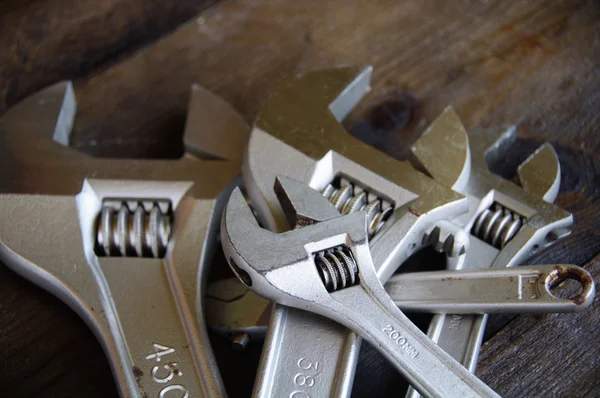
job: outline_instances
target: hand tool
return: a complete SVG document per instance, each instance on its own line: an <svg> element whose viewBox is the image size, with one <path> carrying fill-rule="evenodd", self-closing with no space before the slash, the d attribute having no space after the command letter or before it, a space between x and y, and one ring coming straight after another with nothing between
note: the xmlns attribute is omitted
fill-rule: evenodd
<svg viewBox="0 0 600 398"><path fill-rule="evenodd" d="M519 166L518 171L520 186L492 173L488 168L488 163L500 158L516 139L516 129L513 125L498 128L480 129L468 135L472 159L465 177L459 180L444 170L455 161L451 157L442 158L430 152L430 142L440 142L445 134L441 129L427 131L412 149L416 167L426 172L438 181L467 196L469 203L469 211L453 222L470 235L470 249L460 261L449 261L448 268L454 269L501 268L518 265L528 257L569 234L573 218L571 214L553 205L560 186L560 165L557 155L549 143L544 144ZM428 335L468 369L474 372L487 320L486 315L470 316L447 315L434 316L430 324ZM408 395L416 394L413 390Z"/></svg>
<svg viewBox="0 0 600 398"><path fill-rule="evenodd" d="M241 168L241 161L235 158L222 161L196 159L189 155L177 160L102 159L90 157L67 146L76 111L76 103L71 83L63 81L28 98L7 112L0 121L0 259L16 272L62 299L92 328L105 350L122 397L155 396L162 397L223 396L225 392L211 349L203 320L203 300L207 270L216 243L220 212L226 197L220 194L228 189ZM184 141L197 152L205 151L215 156L234 153L233 149L204 144L201 138L209 133L231 138L231 142L242 142L247 130L244 120L224 102L199 86L193 86Z"/></svg>
<svg viewBox="0 0 600 398"><path fill-rule="evenodd" d="M276 174L284 175L303 182L320 191L345 215L361 210L367 213L370 246L376 271L382 281L386 280L407 257L430 241L423 242L423 237L437 225L446 232L446 226L439 221L453 218L466 211L467 204L464 198L415 170L409 163L396 160L353 137L339 123L368 91L372 67L356 68L349 67L312 72L286 83L272 93L259 113L248 142L243 174L250 201L263 225L274 231L285 231L289 225L273 190ZM299 387L295 377L299 370L298 360L321 364L321 369L312 389L311 396L349 396L353 380L360 342L356 335L332 321L297 310L275 304L253 394L259 396L288 396ZM465 129L447 131L453 138L452 154L465 163L463 168L453 162L451 171L460 181L469 160ZM440 248L454 257L464 252L469 237L457 228L458 233L449 230ZM449 111L444 117L457 117Z"/></svg>
<svg viewBox="0 0 600 398"><path fill-rule="evenodd" d="M284 208L290 220L303 227L279 234L261 228L239 189L235 189L226 205L221 224L221 238L225 255L232 269L244 284L259 294L273 301L313 312L330 318L355 331L381 351L419 391L430 396L469 397L496 397L495 393L430 340L396 307L384 290L374 269L368 242L368 222L366 213L358 212L339 217L336 212L320 194L304 184L286 178L277 180L277 190ZM318 373L323 365L300 357L297 364L301 369ZM306 372L298 372L294 379L298 385L314 386L314 377ZM289 395L313 395L299 390ZM306 222L297 222L298 217L302 217Z"/></svg>
<svg viewBox="0 0 600 398"><path fill-rule="evenodd" d="M580 311L592 304L595 294L594 281L589 273L582 268L574 265L555 265L520 266L515 268L473 270L469 271L441 271L408 273L392 276L384 286L393 301L402 311L428 312L442 314L474 314L522 312L571 312ZM580 293L570 298L559 298L552 293L552 289L565 279L575 280L581 287Z"/></svg>
<svg viewBox="0 0 600 398"><path fill-rule="evenodd" d="M392 276L384 286L394 303L404 312L409 311L443 314L448 313L459 314L572 312L580 311L592 304L595 293L594 283L590 274L582 268L574 265L537 265L497 269L483 269L468 271L436 271L405 273ZM253 293L238 278L230 278L210 283L207 292L206 305L207 325L219 333L231 338L235 347L244 347L251 340L262 340L266 331L270 303ZM581 292L573 297L565 298L556 297L550 290L564 279L571 279L577 281L581 288Z"/></svg>

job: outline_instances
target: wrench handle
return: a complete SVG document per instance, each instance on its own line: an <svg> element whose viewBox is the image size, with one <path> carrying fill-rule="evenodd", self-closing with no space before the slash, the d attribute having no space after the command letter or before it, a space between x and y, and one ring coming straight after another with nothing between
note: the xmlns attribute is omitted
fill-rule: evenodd
<svg viewBox="0 0 600 398"><path fill-rule="evenodd" d="M433 316L427 335L442 349L463 365L470 373L475 373L476 367L488 317L488 315L468 315L446 314L437 314ZM417 398L422 397L420 393L412 387L409 387L405 398Z"/></svg>
<svg viewBox="0 0 600 398"><path fill-rule="evenodd" d="M263 352L254 388L253 397L265 398L270 397L350 397L352 385L359 352L361 339L347 328L332 320L313 313L282 305L275 304L264 345L267 349Z"/></svg>
<svg viewBox="0 0 600 398"><path fill-rule="evenodd" d="M211 362L212 354L204 326L197 323L184 292L175 266L167 260L140 258L106 258L99 259L97 281L111 293L105 295L102 304L102 314L108 321L108 332L103 336L111 340L112 346L116 347L116 355L110 357L118 371L123 370L127 382L126 389L138 393L159 396L218 396L224 391L218 373Z"/></svg>
<svg viewBox="0 0 600 398"><path fill-rule="evenodd" d="M331 308L342 315L339 320L366 339L392 362L414 387L426 396L471 397L497 397L497 394L439 347L416 327L394 304L387 296L382 286L367 286L362 284L331 293L334 303Z"/></svg>
<svg viewBox="0 0 600 398"><path fill-rule="evenodd" d="M392 277L386 284L386 289L399 309L412 311L451 314L468 314L542 312L570 312L581 311L592 303L594 296L594 283L590 274L582 268L574 265L538 265L504 268L498 268L462 271L444 271L401 274ZM582 285L581 293L574 297L562 298L555 296L551 290L556 282L563 279L574 279Z"/></svg>
<svg viewBox="0 0 600 398"><path fill-rule="evenodd" d="M530 285L514 277L534 278L537 273L537 280L531 285L538 286L536 299L545 300L539 307L540 309L578 311L588 306L593 302L595 293L593 281L590 274L582 268L572 265L543 265L545 266L513 267L502 269L495 269L464 271L441 271L448 274L474 276L486 273L506 278L513 275L513 283L522 286ZM471 372L475 372L488 316L483 315L441 314L434 316L430 324L427 334L441 348L462 364ZM559 299L551 293L552 286L564 279L573 279L578 281L582 286L581 292L575 297L567 299ZM411 387L405 397L410 398L417 398L421 395ZM524 311L538 304L522 305ZM524 295L524 300L531 300L532 295Z"/></svg>

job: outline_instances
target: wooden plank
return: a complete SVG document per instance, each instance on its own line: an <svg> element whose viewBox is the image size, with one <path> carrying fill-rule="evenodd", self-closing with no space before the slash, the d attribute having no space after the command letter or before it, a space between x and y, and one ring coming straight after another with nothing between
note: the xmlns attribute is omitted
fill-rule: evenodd
<svg viewBox="0 0 600 398"><path fill-rule="evenodd" d="M79 109L72 145L97 155L177 156L182 151L179 142L190 83L200 83L234 104L251 121L267 93L286 77L315 68L344 64L374 64L373 92L345 123L349 129L391 154L402 157L408 144L450 102L470 129L482 124L519 123L519 146L494 168L510 178L515 166L544 139L555 143L563 168L563 183L557 204L576 214L577 225L571 237L532 261L583 263L597 276L599 194L597 115L600 88L598 43L600 8L594 1L482 2L329 2L235 1L217 5L153 46L112 67L76 81ZM12 304L0 308L0 331L14 330L7 338L0 337L0 352L9 354L0 369L0 385L13 395L32 395L47 390L78 396L82 388L92 396L110 396L110 379L100 351L76 317L40 291L0 267L0 302ZM479 375L499 392L508 396L533 395L598 395L598 362L585 348L598 341L593 325L600 311L595 307L582 314L504 319L511 326L493 335L483 350ZM355 396L397 396L402 386L399 376L373 350L365 346L357 374ZM225 341L213 339L231 396L248 396L259 350L254 346L251 352L230 354ZM543 350L545 341L567 347L585 360L581 361L561 350ZM577 332L572 340L565 337L568 327ZM36 356L40 338L47 346ZM382 110L395 116L391 121L382 116ZM65 345L75 352L80 355L65 354Z"/></svg>
<svg viewBox="0 0 600 398"><path fill-rule="evenodd" d="M180 0L176 1L160 0L5 0L0 3L0 76L0 113L23 98L57 81L82 76L112 64L138 48L171 31L180 24L209 6L215 4L218 0Z"/></svg>

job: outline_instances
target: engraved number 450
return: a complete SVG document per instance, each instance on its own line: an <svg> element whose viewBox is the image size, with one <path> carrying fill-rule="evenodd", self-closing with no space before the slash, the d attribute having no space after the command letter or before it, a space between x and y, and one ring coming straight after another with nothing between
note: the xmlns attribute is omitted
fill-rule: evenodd
<svg viewBox="0 0 600 398"><path fill-rule="evenodd" d="M153 381L159 384L167 384L176 376L182 376L182 373L179 369L178 363L174 361L169 361L161 366L157 365L153 366L151 373ZM156 360L156 362L160 362L163 356L175 353L173 348L161 345L162 344L153 343L153 353L146 356L146 360ZM167 398L167 394L171 392L179 393L182 398L189 398L189 392L186 387L179 384L167 385L160 391L159 398Z"/></svg>
<svg viewBox="0 0 600 398"><path fill-rule="evenodd" d="M170 354L175 352L176 351L172 348L168 347L158 344L154 343L153 346L154 353L150 354L146 356L146 359L154 359L158 362L160 362L162 356Z"/></svg>

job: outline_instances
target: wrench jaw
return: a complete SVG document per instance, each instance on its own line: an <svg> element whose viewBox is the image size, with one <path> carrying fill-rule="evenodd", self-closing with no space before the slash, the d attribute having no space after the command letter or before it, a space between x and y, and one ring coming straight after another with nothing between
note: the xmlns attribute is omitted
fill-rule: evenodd
<svg viewBox="0 0 600 398"><path fill-rule="evenodd" d="M463 226L465 231L473 233L472 239L482 239L484 243L494 247L498 252L494 267L510 266L521 262L531 255L569 234L568 228L573 222L572 215L551 203L557 194L560 183L560 166L557 155L549 143L544 144L519 166L518 173L521 187L494 174L488 168L488 163L500 158L516 140L516 130L514 126L505 126L499 128L479 129L470 134L472 162L467 184L457 190L468 197L470 210L456 219L456 223ZM427 140L417 142L413 148L413 153L418 159L418 167L424 167L432 177L448 186L455 186L456 178L444 174L437 163L437 158L421 148L433 145ZM496 225L501 228L502 217L497 218L496 209L506 209L520 219L523 224L514 236L500 245L491 243ZM488 233L482 232L490 229Z"/></svg>
<svg viewBox="0 0 600 398"><path fill-rule="evenodd" d="M274 190L284 213L289 223L289 227L293 229L299 227L310 225L319 222L323 222L340 216L339 211L319 192L298 181L285 176L277 176L275 182Z"/></svg>
<svg viewBox="0 0 600 398"><path fill-rule="evenodd" d="M250 134L243 169L244 181L252 204L257 209L261 224L274 231L286 231L287 223L272 189L276 175L286 175L307 183L317 176L323 181L316 181L320 190L335 177L331 156L321 140L329 141L341 136L346 139L349 135L339 123L370 89L369 85L372 68L348 67L309 73L285 83L270 95L258 116ZM287 159L276 171L267 159L272 159L275 153ZM315 90L319 93L315 96L311 90Z"/></svg>
<svg viewBox="0 0 600 398"><path fill-rule="evenodd" d="M344 246L350 251L352 260L356 265L358 278L355 286L350 286L344 289L349 291L353 288L371 290L366 286L380 283L375 273L368 244L365 216L362 212L322 221L317 225L310 225L280 234L275 234L260 227L240 190L236 189L232 194L222 218L221 232L224 252L233 271L244 284L267 299L288 306L312 312L347 323L345 319L349 309L336 298L338 291L328 291L323 277L319 275L315 261L318 254L330 249ZM311 189L304 185L282 178L283 182L289 189L304 187L308 196ZM253 235L252 243L246 238Z"/></svg>
<svg viewBox="0 0 600 398"><path fill-rule="evenodd" d="M249 341L262 340L266 332L268 318L264 317L270 307L270 302L257 295L242 284L241 280L236 278L211 283L207 300L207 307L208 313L207 322L210 327L219 333L231 337L235 347L244 346ZM306 185L285 176L276 176L274 189L283 211L292 229L306 226L341 216L339 212L322 194Z"/></svg>
<svg viewBox="0 0 600 398"><path fill-rule="evenodd" d="M467 184L470 176L471 168L471 155L468 135L461 120L452 107L448 106L430 125L415 144L411 148L411 162L416 169L430 176L434 176L436 180L445 182L447 186L460 193ZM421 159L425 159L427 164L421 164Z"/></svg>
<svg viewBox="0 0 600 398"><path fill-rule="evenodd" d="M533 153L518 167L517 171L520 183L524 190L525 190L549 203L553 203L558 195L561 179L561 170L558 156L550 143L544 143Z"/></svg>
<svg viewBox="0 0 600 398"><path fill-rule="evenodd" d="M220 214L240 168L241 160L216 161L200 160L187 155L179 160L102 159L90 157L66 146L75 114L75 99L69 82L46 89L19 104L0 119L0 198L0 259L18 273L64 300L88 323L102 344L111 363L118 387L122 396L159 395L173 391L194 396L224 396L225 392L211 349L203 319L203 303L207 270L218 233ZM195 87L189 112L211 118L204 110L217 110L230 124L203 124L201 118L189 118L185 135L186 147L202 147L203 134L196 133L198 129L209 128L226 136L246 133L246 127L241 118L220 99ZM106 234L100 229L99 216L106 211L108 219ZM231 148L220 146L218 150L232 155ZM101 235L107 245L103 251L98 240ZM156 225L168 227L161 232L151 229ZM164 249L156 249L162 234ZM142 233L134 226L141 219ZM110 210L116 201L117 210Z"/></svg>
<svg viewBox="0 0 600 398"><path fill-rule="evenodd" d="M224 100L198 84L192 84L186 122L183 137L183 142L186 152L185 156L190 156L199 159L229 161L241 159L242 150L245 146L248 135L248 125L241 115L228 103Z"/></svg>
<svg viewBox="0 0 600 398"><path fill-rule="evenodd" d="M80 191L85 178L94 178L132 180L195 181L190 193L194 198L215 199L238 175L241 167L241 157L223 161L198 159L188 155L176 160L111 159L91 157L65 145L68 140L75 116L76 102L69 82L64 82L43 90L12 108L0 120L0 193L15 194L77 195ZM193 148L203 147L203 143L196 142L207 135L194 132L207 128L213 133L232 138L229 145L236 145L243 141L238 136L246 136L247 127L239 115L222 104L214 105L217 97L205 93L199 96L193 92L189 113L198 114L195 118L191 118L184 137L186 147ZM208 111L216 108L224 117L220 119L229 121L224 127L212 122L202 125L201 120L212 120L212 115ZM40 119L32 118L38 111L41 115ZM231 147L224 146L230 154L234 151ZM241 154L243 145L236 148ZM57 142L56 137L64 137Z"/></svg>
<svg viewBox="0 0 600 398"><path fill-rule="evenodd" d="M364 257L364 247L368 251L365 217L363 213L358 213L325 221L319 224L319 228L309 226L279 234L273 233L260 227L240 190L236 188L232 194L223 215L221 226L221 234L224 253L233 271L243 283L272 301L298 308L307 308L307 304L319 299L326 299L329 295L315 265L314 254L340 246L346 246L351 250L353 255ZM248 236L254 237L249 241Z"/></svg>

